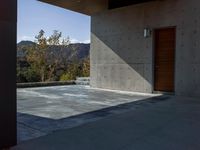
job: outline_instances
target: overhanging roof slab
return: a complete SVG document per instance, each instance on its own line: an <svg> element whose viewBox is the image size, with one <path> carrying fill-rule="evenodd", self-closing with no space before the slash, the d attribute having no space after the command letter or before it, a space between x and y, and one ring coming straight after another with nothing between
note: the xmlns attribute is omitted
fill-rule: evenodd
<svg viewBox="0 0 200 150"><path fill-rule="evenodd" d="M58 6L74 11L88 15L92 15L96 13L100 12L107 9L108 7L108 0L39 0L39 1L48 3L54 5Z"/></svg>
<svg viewBox="0 0 200 150"><path fill-rule="evenodd" d="M109 9L113 9L130 5L138 4L152 1L156 1L154 0L39 0L39 1L48 3L54 5L62 7L76 12L82 13L88 15L92 15L99 12Z"/></svg>

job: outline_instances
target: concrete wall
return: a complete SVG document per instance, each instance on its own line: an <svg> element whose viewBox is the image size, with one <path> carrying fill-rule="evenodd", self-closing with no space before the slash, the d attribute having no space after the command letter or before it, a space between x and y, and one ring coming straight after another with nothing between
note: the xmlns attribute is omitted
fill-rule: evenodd
<svg viewBox="0 0 200 150"><path fill-rule="evenodd" d="M8 147L12 146L16 144L16 89L16 77L15 79L16 73L16 23L17 5L16 0L1 0L0 3L0 84L0 138L0 150L4 147Z"/></svg>
<svg viewBox="0 0 200 150"><path fill-rule="evenodd" d="M177 33L176 46L176 56L175 87L175 92L177 95L192 96L200 96L200 0L163 0L125 7L106 11L92 16L91 61L91 86L101 88L122 90L151 93L153 90L153 82L154 78L153 73L153 35L149 38L144 39L143 32L144 28L148 27L152 29L165 27L176 26Z"/></svg>

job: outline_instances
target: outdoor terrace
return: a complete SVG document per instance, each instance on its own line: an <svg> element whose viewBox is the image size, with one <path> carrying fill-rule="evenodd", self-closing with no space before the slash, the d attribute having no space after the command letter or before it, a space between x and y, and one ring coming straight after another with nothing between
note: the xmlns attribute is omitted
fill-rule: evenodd
<svg viewBox="0 0 200 150"><path fill-rule="evenodd" d="M57 149L78 150L82 149L87 150L135 150L151 150L160 149L164 150L175 149L187 150L200 149L200 127L200 123L199 119L200 111L200 103L198 98L193 98L164 95L156 95L104 90L90 88L89 86L80 86L74 85L70 86L64 86L18 89L18 99L18 145L12 149L29 150L49 150Z"/></svg>

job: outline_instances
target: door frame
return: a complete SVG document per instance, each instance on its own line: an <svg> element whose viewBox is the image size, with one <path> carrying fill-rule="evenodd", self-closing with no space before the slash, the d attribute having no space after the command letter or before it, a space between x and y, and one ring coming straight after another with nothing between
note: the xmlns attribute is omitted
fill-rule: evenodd
<svg viewBox="0 0 200 150"><path fill-rule="evenodd" d="M164 26L166 27L162 27L154 28L152 30L152 93L159 94L166 94L175 95L176 91L176 61L177 63L176 59L176 55L177 43L177 26ZM158 29L175 29L175 40L174 55L174 92L157 91L155 89L155 59L156 61L155 55L155 51L156 45L155 47L156 41L156 33L155 35L156 30L160 30Z"/></svg>

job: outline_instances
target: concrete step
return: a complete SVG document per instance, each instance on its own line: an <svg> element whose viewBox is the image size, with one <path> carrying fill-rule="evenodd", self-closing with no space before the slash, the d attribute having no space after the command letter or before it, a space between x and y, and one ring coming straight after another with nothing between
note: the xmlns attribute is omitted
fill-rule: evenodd
<svg viewBox="0 0 200 150"><path fill-rule="evenodd" d="M90 77L78 77L77 76L76 81L90 81Z"/></svg>
<svg viewBox="0 0 200 150"><path fill-rule="evenodd" d="M75 83L78 85L90 85L90 78L88 77L77 77Z"/></svg>

